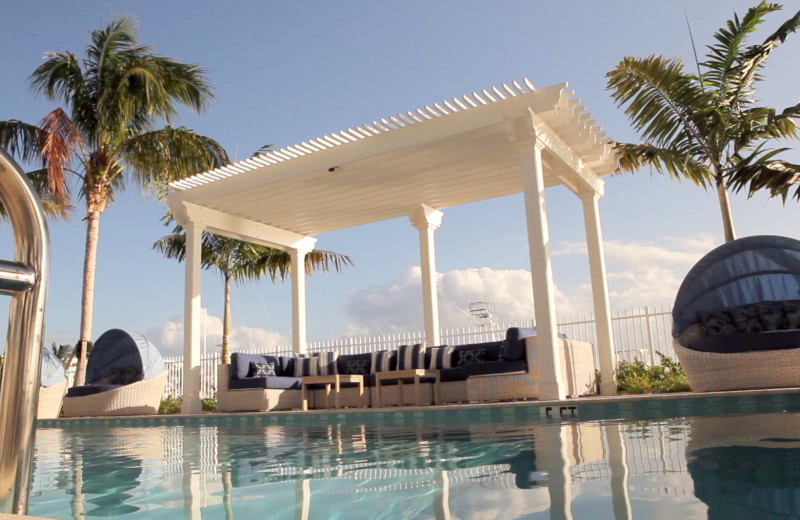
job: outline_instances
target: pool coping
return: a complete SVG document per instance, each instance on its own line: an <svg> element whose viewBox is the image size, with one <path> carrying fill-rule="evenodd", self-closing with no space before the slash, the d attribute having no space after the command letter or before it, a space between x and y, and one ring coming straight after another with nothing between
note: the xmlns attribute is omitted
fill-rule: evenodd
<svg viewBox="0 0 800 520"><path fill-rule="evenodd" d="M289 424L345 422L352 420L402 421L404 415L410 415L417 419L439 421L465 417L476 412L485 418L494 416L499 418L512 415L533 420L551 421L636 420L662 419L700 415L712 415L746 413L766 413L788 411L800 411L800 388L771 389L608 396L590 396L550 401L533 400L485 403L473 403L371 408L300 410L254 412L148 415L104 417L75 417L37 420L37 428L67 427L101 423L111 426L182 425L211 425L220 423L245 422L276 424Z"/></svg>

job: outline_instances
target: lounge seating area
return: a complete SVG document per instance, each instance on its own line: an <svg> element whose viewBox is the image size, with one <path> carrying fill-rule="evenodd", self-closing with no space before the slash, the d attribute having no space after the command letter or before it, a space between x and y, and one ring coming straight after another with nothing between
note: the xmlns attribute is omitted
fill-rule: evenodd
<svg viewBox="0 0 800 520"><path fill-rule="evenodd" d="M367 407L532 399L538 398L539 369L535 353L536 330L516 327L508 329L505 340L456 346L401 345L397 349L361 354L340 355L336 352L321 352L306 356L282 356L234 353L230 364L220 364L218 374L217 409L222 412L282 410L331 407L331 402L337 402L340 407ZM568 394L574 396L593 394L596 390L595 359L592 344L560 338L562 375Z"/></svg>
<svg viewBox="0 0 800 520"><path fill-rule="evenodd" d="M693 391L709 391L793 387L800 386L800 242L791 238L772 236L752 236L729 242L711 251L690 270L679 290L673 310L673 331L675 352L683 367Z"/></svg>
<svg viewBox="0 0 800 520"><path fill-rule="evenodd" d="M140 334L119 329L112 329L102 334L94 344L88 358L85 385L70 388L64 398L63 409L63 417L138 415L155 414L158 410L167 380L167 371L160 353L148 339Z"/></svg>

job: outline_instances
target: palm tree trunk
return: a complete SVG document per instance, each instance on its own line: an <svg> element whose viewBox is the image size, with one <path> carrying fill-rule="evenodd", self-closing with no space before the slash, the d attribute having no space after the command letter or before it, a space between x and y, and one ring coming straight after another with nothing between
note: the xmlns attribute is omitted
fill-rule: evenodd
<svg viewBox="0 0 800 520"><path fill-rule="evenodd" d="M716 182L722 216L725 239L726 243L736 239L736 235L734 227L733 218L728 194L726 186L723 180L718 177Z"/></svg>
<svg viewBox="0 0 800 520"><path fill-rule="evenodd" d="M99 237L99 228L101 211L90 209L87 213L87 226L83 277L83 284L81 308L80 348L79 361L75 378L75 385L79 386L85 384L85 378L88 354L86 345L91 341L96 268L96 261Z"/></svg>
<svg viewBox="0 0 800 520"><path fill-rule="evenodd" d="M222 363L231 363L230 344L231 322L231 276L229 273L225 273L224 278L224 308L223 325L222 348Z"/></svg>

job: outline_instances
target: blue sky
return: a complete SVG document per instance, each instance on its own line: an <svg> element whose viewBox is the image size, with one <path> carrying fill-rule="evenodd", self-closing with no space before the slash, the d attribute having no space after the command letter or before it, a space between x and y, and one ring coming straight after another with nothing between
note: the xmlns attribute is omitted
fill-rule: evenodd
<svg viewBox="0 0 800 520"><path fill-rule="evenodd" d="M635 140L627 121L605 90L605 74L625 55L661 54L693 63L685 16L689 17L701 55L711 36L735 11L742 13L755 1L529 1L483 2L469 1L214 2L177 0L166 2L99 1L63 2L30 0L5 4L0 29L4 71L0 89L0 118L37 122L54 107L29 93L27 79L47 51L83 52L90 32L116 15L131 13L140 21L139 42L153 45L158 53L206 67L218 99L202 117L184 113L178 122L222 142L232 158L246 158L263 144L287 145L476 90L528 76L538 87L566 81L612 139ZM684 274L704 253L723 242L716 194L644 172L606 177L606 196L600 200L613 308L670 303ZM418 235L405 218L319 235L318 247L351 255L357 266L340 274L314 275L308 281L309 340L421 329ZM133 188L118 197L101 220L93 337L114 326L142 332L171 355L181 352L184 266L154 253L151 245L168 230L159 222L165 210L157 201ZM521 195L445 209L436 244L443 326L466 325L469 301L492 301L500 321L531 317L530 267ZM53 261L45 343L73 343L78 339L84 236L80 199L71 221L50 224ZM590 310L588 262L582 249L585 238L580 201L562 187L547 192L559 309L563 315ZM290 286L264 281L233 289L234 343L247 348L286 342L291 337ZM799 238L800 205L758 195L732 197L738 235L777 234ZM771 56L759 97L764 103L781 108L797 102L799 36L794 35ZM203 277L204 304L209 311L209 350L217 343L222 306L222 280L211 272ZM755 42L791 15L788 9L771 16ZM10 252L10 226L0 226L1 245Z"/></svg>

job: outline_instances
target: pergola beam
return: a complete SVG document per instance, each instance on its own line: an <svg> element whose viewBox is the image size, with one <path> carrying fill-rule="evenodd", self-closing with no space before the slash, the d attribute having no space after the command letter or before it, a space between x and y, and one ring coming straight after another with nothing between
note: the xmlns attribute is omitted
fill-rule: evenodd
<svg viewBox="0 0 800 520"><path fill-rule="evenodd" d="M300 249L306 251L312 251L316 244L317 239L243 218L237 216L187 202L183 200L172 209L176 220L184 227L190 222L203 226L207 231L249 242L284 250Z"/></svg>

